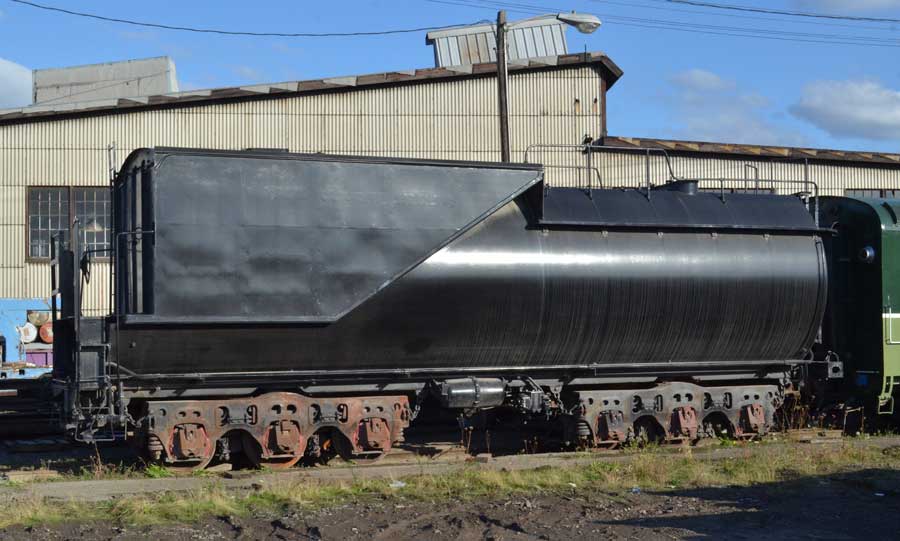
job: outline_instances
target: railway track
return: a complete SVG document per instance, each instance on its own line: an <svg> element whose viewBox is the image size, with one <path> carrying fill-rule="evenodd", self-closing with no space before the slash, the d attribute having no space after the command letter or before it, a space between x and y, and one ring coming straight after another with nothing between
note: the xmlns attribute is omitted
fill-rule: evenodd
<svg viewBox="0 0 900 541"><path fill-rule="evenodd" d="M375 459L344 460L336 456L326 462L309 461L283 471L328 478L330 471L358 472L368 468L378 471L394 468L439 467L466 464L501 464L513 460L525 460L538 465L549 465L561 460L617 460L630 455L621 449L597 448L578 450L561 450L533 451L496 435L493 439L496 445L492 449L470 446L478 438L465 439L459 431L430 425L410 430L410 437L404 442ZM98 446L74 445L60 434L32 427L30 431L0 438L0 453L5 455L0 460L12 470L20 469L26 472L42 468L46 464L57 464L61 473L80 473L86 469L140 471L145 465L129 441ZM764 437L770 443L777 442L811 444L842 442L841 430L803 429L777 433ZM227 463L212 463L207 473L220 474L226 478L237 479L259 475L261 470L249 464L237 466ZM683 443L662 444L661 449L666 452L689 452L705 453L722 447L718 439L703 439L693 444ZM18 425L11 416L4 426L9 429ZM22 413L22 423L27 417L28 413ZM175 468L172 473L184 473ZM488 436L480 441L492 439Z"/></svg>
<svg viewBox="0 0 900 541"><path fill-rule="evenodd" d="M408 476L445 474L472 468L495 471L511 471L550 467L567 467L585 465L599 461L614 463L625 463L634 459L634 453L611 450L596 450L589 452L575 452L508 455L468 455L461 446L441 446L441 453L427 457L409 449L396 449L377 462L361 464L350 462L336 461L320 467L301 467L277 471L244 470L211 472L206 476L182 476L155 479L141 478L82 480L55 479L53 483L32 482L20 488L0 488L0 496L21 497L24 493L32 497L93 502L138 495L150 495L165 492L184 492L195 491L209 486L211 474L217 486L238 492L257 490L268 485L299 481L312 481L325 483L353 481L363 479L381 479L398 480ZM696 459L713 461L747 456L748 453L768 453L780 447L799 445L819 446L845 443L855 446L870 446L877 449L900 448L900 437L894 436L865 439L834 437L833 431L827 434L817 430L805 430L800 433L810 437L804 444L788 438L762 446L750 445L726 447L713 443L697 447L673 446L660 451L677 455L689 452ZM36 475L30 480L41 480L47 477Z"/></svg>

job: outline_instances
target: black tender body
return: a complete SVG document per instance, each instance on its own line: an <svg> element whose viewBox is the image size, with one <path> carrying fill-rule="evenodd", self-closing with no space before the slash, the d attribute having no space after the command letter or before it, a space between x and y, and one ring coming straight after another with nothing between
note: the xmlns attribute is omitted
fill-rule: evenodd
<svg viewBox="0 0 900 541"><path fill-rule="evenodd" d="M800 199L784 196L698 192L694 183L674 183L651 191L545 188L539 166L335 157L275 153L160 149L136 151L129 157L115 185L116 239L116 314L107 323L110 358L127 378L167 380L192 377L195 385L246 377L270 381L419 381L438 375L527 373L682 374L746 373L805 360L819 326L825 302L826 276L819 230Z"/></svg>

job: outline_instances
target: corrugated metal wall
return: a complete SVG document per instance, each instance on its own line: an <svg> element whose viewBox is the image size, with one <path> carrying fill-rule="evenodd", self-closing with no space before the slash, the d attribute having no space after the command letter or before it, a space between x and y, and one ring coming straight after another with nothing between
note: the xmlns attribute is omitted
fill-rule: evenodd
<svg viewBox="0 0 900 541"><path fill-rule="evenodd" d="M529 153L528 160L535 163L547 162L567 165L563 170L551 168L547 172L547 182L556 186L629 187L642 186L648 177L653 184L662 184L673 174L677 178L706 179L740 179L724 183L727 189L755 189L755 178L763 179L758 185L763 189L772 189L780 193L792 193L804 190L804 181L808 179L818 185L821 195L844 195L845 190L880 190L900 188L900 166L862 163L846 163L809 161L766 157L727 156L710 154L687 155L671 154L667 163L662 153L652 153L649 158L644 152L598 149L588 154L581 149L533 148ZM714 189L723 185L717 181L701 182L701 188ZM766 183L765 179L784 181L786 183Z"/></svg>
<svg viewBox="0 0 900 541"><path fill-rule="evenodd" d="M435 80L427 83L349 90L344 92L125 113L0 126L0 276L0 298L46 297L51 287L47 262L26 262L25 229L26 186L103 186L108 182L107 144L115 143L120 164L132 149L149 146L172 146L241 149L252 147L286 148L291 151L466 160L499 160L499 148L495 78ZM526 146L537 143L571 144L600 135L602 103L600 73L592 67L557 68L552 70L510 73L511 148L514 161L522 161ZM86 289L85 308L91 313L106 308L108 276L105 264L95 264L91 285Z"/></svg>

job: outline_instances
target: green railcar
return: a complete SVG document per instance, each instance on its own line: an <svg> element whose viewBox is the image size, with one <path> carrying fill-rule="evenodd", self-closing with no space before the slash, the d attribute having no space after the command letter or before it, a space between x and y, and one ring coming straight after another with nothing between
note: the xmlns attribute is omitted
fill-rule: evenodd
<svg viewBox="0 0 900 541"><path fill-rule="evenodd" d="M900 200L838 197L823 197L819 199L819 225L834 229L836 234L825 241L829 278L829 296L822 331L822 342L825 348L837 354L840 362L832 363L830 376L843 375L838 386L844 398L864 407L868 413L887 415L893 414L900 383L900 220Z"/></svg>

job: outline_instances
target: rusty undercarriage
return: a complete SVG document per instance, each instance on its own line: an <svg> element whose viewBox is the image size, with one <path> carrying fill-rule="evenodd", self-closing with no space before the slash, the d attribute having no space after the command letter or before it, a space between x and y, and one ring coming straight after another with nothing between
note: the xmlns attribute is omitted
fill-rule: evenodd
<svg viewBox="0 0 900 541"><path fill-rule="evenodd" d="M223 461L230 461L237 452L253 466L277 469L291 467L304 458L316 459L336 453L344 458L374 458L390 450L393 444L403 440L403 431L409 424L411 415L407 398L403 396L390 396L314 399L294 393L278 392L254 397L219 400L181 400L145 402L140 428L139 441L148 459L161 462L173 468L203 469L217 457Z"/></svg>
<svg viewBox="0 0 900 541"><path fill-rule="evenodd" d="M317 398L289 392L272 392L253 397L197 400L158 400L141 402L135 438L147 460L182 470L203 469L213 462L276 469L288 468L300 463L315 464L337 457L359 461L377 459L404 441L404 433L415 416L408 396L364 396ZM502 403L487 407L456 410L463 433L463 444L471 453L485 450L472 439L475 432L482 431L490 448L490 433L495 434L494 446L499 446L500 434L505 432L513 447L525 443L524 451L576 448L611 448L630 443L694 443L702 438L721 437L747 438L761 436L772 430L785 393L778 384L712 387L683 382L671 382L640 390L588 390L558 394L549 393L542 402L528 402L532 411L523 411L525 389L504 393ZM416 423L422 427L430 422L427 415ZM542 427L538 436L530 429Z"/></svg>
<svg viewBox="0 0 900 541"><path fill-rule="evenodd" d="M586 391L577 393L579 401L577 424L579 436L593 445L610 447L631 441L695 441L700 438L725 436L739 438L765 435L774 425L776 412L783 402L783 392L778 385L753 385L729 387L707 387L689 383L675 382L640 391Z"/></svg>

